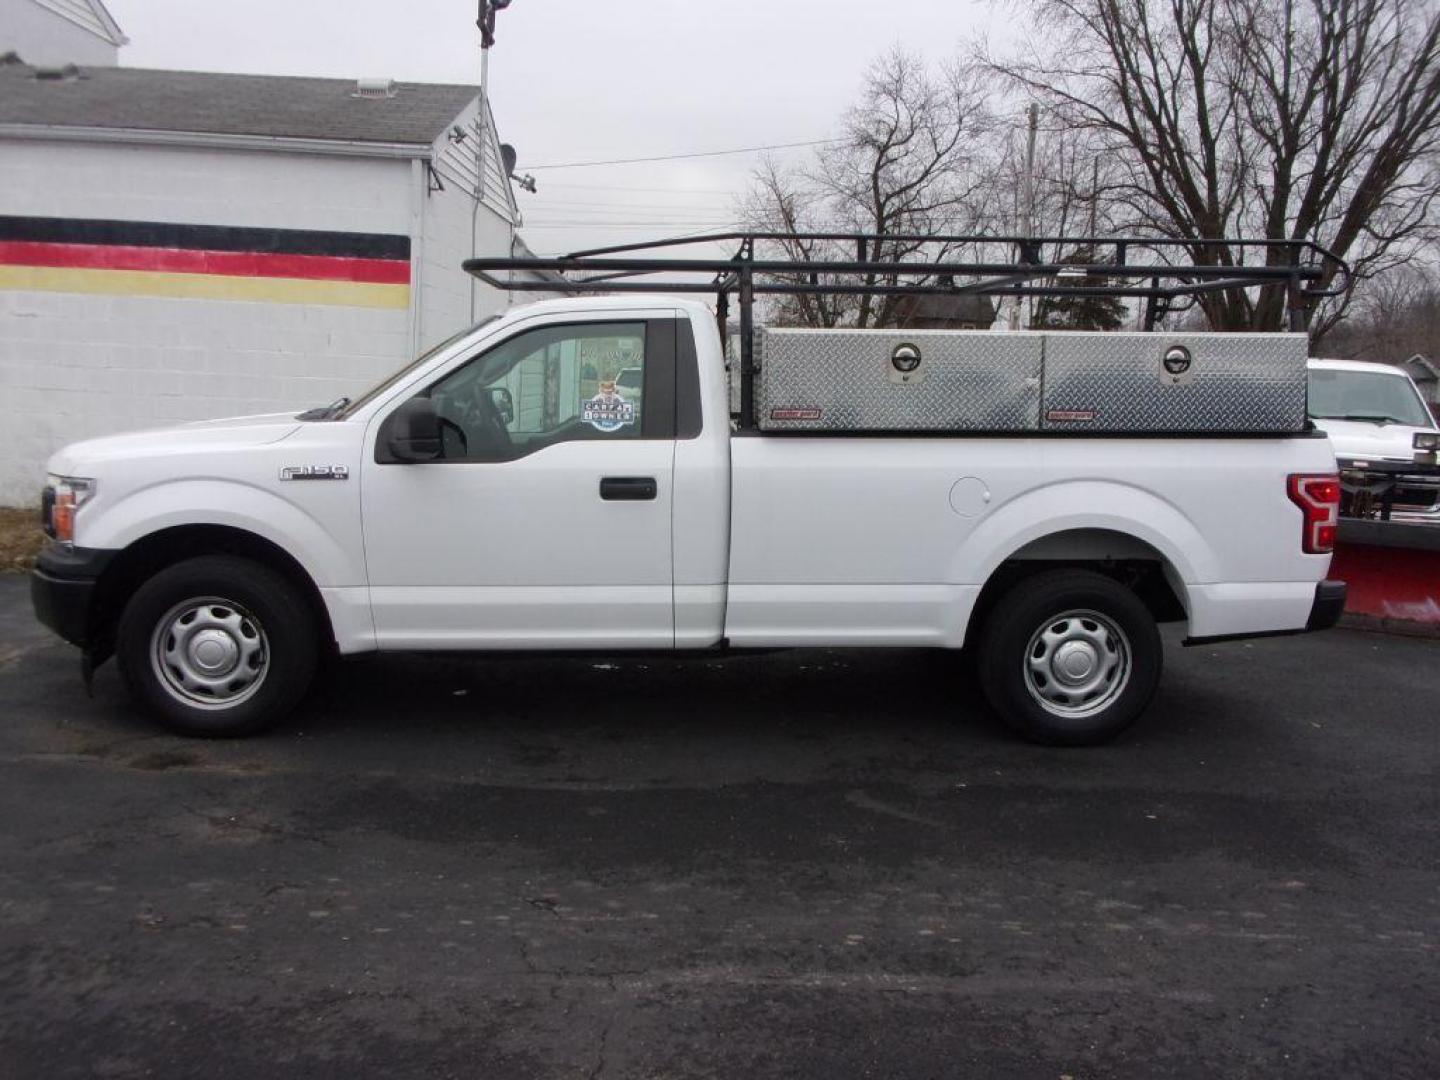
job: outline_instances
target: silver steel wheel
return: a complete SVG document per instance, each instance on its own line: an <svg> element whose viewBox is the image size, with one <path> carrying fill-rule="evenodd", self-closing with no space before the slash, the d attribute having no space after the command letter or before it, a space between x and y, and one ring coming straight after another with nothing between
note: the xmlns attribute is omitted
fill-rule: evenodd
<svg viewBox="0 0 1440 1080"><path fill-rule="evenodd" d="M1050 714L1069 720L1092 716L1114 703L1128 685L1132 667L1130 642L1123 631L1108 617L1092 610L1070 610L1046 621L1033 635L1023 660L1025 685L1034 699Z"/></svg>
<svg viewBox="0 0 1440 1080"><path fill-rule="evenodd" d="M176 604L157 623L151 642L151 664L159 683L171 696L189 706L206 709L232 708L253 696L264 682L268 669L269 651L267 638L259 621L241 606L219 597L198 597Z"/></svg>

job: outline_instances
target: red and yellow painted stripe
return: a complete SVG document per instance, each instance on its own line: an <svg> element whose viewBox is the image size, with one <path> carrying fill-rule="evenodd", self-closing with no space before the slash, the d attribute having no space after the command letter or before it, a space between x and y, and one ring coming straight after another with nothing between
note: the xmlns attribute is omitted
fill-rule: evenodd
<svg viewBox="0 0 1440 1080"><path fill-rule="evenodd" d="M260 302L406 308L410 299L409 240L401 236L179 225L163 223L0 217L0 289L30 290Z"/></svg>

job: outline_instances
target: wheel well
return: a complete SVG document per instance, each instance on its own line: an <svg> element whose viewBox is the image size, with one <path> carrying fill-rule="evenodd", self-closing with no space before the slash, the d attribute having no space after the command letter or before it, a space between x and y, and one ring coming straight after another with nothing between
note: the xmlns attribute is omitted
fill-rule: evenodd
<svg viewBox="0 0 1440 1080"><path fill-rule="evenodd" d="M197 524L173 527L147 535L126 547L111 561L99 579L91 615L91 636L97 664L113 651L115 628L126 604L142 583L159 571L180 561L202 555L225 554L248 558L277 571L295 586L311 611L323 642L333 644L333 632L327 610L317 586L303 567L287 551L259 535L229 526Z"/></svg>
<svg viewBox="0 0 1440 1080"><path fill-rule="evenodd" d="M1123 533L1098 529L1082 529L1055 533L1027 544L1012 555L994 571L981 590L970 618L970 626L979 627L1002 596L1021 581L1045 571L1063 568L1089 569L1111 578L1135 593L1158 622L1178 622L1188 619L1186 607L1174 583L1180 579L1163 555L1145 542Z"/></svg>

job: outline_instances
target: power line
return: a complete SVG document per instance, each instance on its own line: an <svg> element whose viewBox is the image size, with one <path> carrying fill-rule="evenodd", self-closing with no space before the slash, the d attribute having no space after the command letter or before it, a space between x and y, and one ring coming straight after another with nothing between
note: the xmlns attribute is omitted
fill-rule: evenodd
<svg viewBox="0 0 1440 1080"><path fill-rule="evenodd" d="M521 227L523 231L537 230L586 230L599 233L616 229L631 230L638 229L647 230L681 228L690 228L696 225L695 221L673 222L634 223L612 222L583 222L541 223L527 221ZM711 222L693 231L697 233L733 231L739 227L734 222Z"/></svg>
<svg viewBox="0 0 1440 1080"><path fill-rule="evenodd" d="M704 211L731 212L731 204L718 200L707 200L703 202L668 202L651 200L635 201L624 201L618 200L602 201L558 200L548 199L539 200L527 208L533 213L553 209L582 209L588 212L651 210Z"/></svg>
<svg viewBox="0 0 1440 1080"><path fill-rule="evenodd" d="M547 220L604 218L614 218L620 220L669 220L690 219L701 221L719 218L730 219L736 217L736 210L732 208L707 208L683 206L620 206L603 209L576 208L556 206L531 207L526 215Z"/></svg>
<svg viewBox="0 0 1440 1080"><path fill-rule="evenodd" d="M631 229L683 228L700 226L718 231L736 228L736 223L732 221L698 221L694 219L687 220L634 222L618 221L558 221L546 222L526 221L522 227L526 229L572 229L577 228L601 230L614 228Z"/></svg>
<svg viewBox="0 0 1440 1080"><path fill-rule="evenodd" d="M599 191L657 193L720 195L734 195L741 194L734 189L709 189L666 187L648 187L624 185L601 185L553 181L546 180L546 189L555 188L569 188Z"/></svg>
<svg viewBox="0 0 1440 1080"><path fill-rule="evenodd" d="M742 154L773 150L807 147L831 144L842 141L838 139L827 139L781 144L775 144L723 150L622 159L535 165L527 166L530 171L553 169L590 167L648 163Z"/></svg>

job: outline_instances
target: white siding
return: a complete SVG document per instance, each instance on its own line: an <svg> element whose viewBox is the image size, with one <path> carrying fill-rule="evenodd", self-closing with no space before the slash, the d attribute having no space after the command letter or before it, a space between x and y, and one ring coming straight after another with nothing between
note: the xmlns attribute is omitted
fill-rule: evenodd
<svg viewBox="0 0 1440 1080"><path fill-rule="evenodd" d="M465 137L457 142L448 132L435 143L435 169L447 186L461 188L473 196L480 164L478 147L481 137L477 101L456 119L450 130L463 132ZM508 176L504 170L499 141L492 117L485 134L484 200L487 208L507 222L514 221L515 214L511 199L512 191Z"/></svg>
<svg viewBox="0 0 1440 1080"><path fill-rule="evenodd" d="M492 132L487 159L488 182L485 203L477 217L474 200L478 138L477 109L473 106L456 119L454 126L469 133L463 141L455 142L444 134L435 142L433 173L441 190L427 191L423 215L423 246L417 278L421 291L419 345L424 349L448 337L461 328L504 309L509 302L508 295L480 284L462 269L462 262L479 252L509 256L513 235L509 185L499 165L499 149ZM496 187L498 175L505 185Z"/></svg>
<svg viewBox="0 0 1440 1080"><path fill-rule="evenodd" d="M60 66L70 63L86 66L115 66L118 58L118 49L89 5L80 0L0 0L0 54L11 51L17 52L26 63L37 66Z"/></svg>
<svg viewBox="0 0 1440 1080"><path fill-rule="evenodd" d="M97 36L110 40L110 34L106 21L90 0L30 0L36 5L51 12Z"/></svg>

